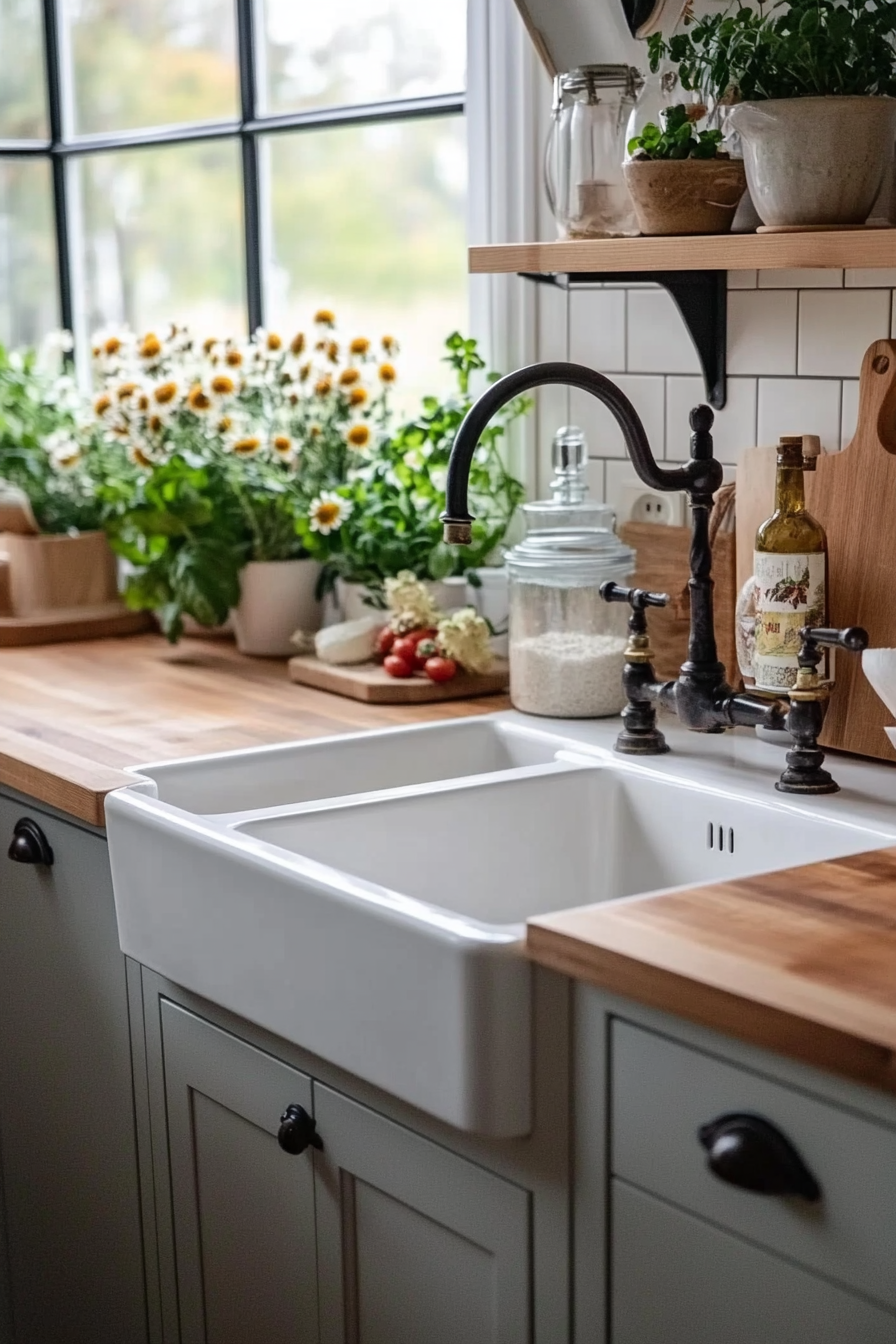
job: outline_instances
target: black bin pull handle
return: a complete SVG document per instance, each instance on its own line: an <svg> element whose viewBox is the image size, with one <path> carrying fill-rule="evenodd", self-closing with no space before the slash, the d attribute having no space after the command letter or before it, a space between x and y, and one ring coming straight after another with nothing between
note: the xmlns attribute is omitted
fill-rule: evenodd
<svg viewBox="0 0 896 1344"><path fill-rule="evenodd" d="M722 1114L714 1120L701 1126L698 1132L700 1142L707 1152L707 1165L715 1176L733 1186L760 1194L774 1196L795 1196L814 1203L821 1199L821 1187L789 1139L775 1126L760 1116L742 1111Z"/></svg>

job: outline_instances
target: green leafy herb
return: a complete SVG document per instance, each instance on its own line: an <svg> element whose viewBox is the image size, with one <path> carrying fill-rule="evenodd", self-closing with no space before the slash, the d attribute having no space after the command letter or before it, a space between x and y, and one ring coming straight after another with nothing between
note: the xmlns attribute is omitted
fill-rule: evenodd
<svg viewBox="0 0 896 1344"><path fill-rule="evenodd" d="M661 127L649 122L639 136L633 137L628 143L628 152L634 160L661 160L712 159L720 157L721 131L711 130L696 133L685 105L676 105L661 112Z"/></svg>

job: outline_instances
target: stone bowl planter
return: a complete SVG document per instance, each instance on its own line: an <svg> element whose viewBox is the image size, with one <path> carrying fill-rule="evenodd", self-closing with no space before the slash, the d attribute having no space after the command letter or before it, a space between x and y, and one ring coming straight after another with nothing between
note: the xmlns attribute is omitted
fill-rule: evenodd
<svg viewBox="0 0 896 1344"><path fill-rule="evenodd" d="M862 225L866 222L880 192L887 168L892 163L896 136L896 99L872 96L830 96L737 103L729 112L729 125L741 136L749 190L762 223L771 227Z"/></svg>
<svg viewBox="0 0 896 1344"><path fill-rule="evenodd" d="M625 181L633 201L642 234L650 236L717 234L730 232L736 211L747 186L743 163L737 159L718 158L709 160L630 160L624 166Z"/></svg>

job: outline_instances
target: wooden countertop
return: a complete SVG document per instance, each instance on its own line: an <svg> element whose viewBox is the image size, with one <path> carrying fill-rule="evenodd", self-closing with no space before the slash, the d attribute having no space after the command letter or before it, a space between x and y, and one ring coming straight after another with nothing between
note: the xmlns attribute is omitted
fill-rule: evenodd
<svg viewBox="0 0 896 1344"><path fill-rule="evenodd" d="M246 658L227 640L186 639L174 648L158 635L0 650L0 784L27 794L80 820L103 826L105 794L129 782L122 770L135 764L291 740L496 711L510 706L506 695L419 706L373 706L289 683L284 661Z"/></svg>
<svg viewBox="0 0 896 1344"><path fill-rule="evenodd" d="M528 924L528 951L535 961L562 973L886 1091L896 1093L896 849L890 848L734 881L562 912L536 919Z"/></svg>

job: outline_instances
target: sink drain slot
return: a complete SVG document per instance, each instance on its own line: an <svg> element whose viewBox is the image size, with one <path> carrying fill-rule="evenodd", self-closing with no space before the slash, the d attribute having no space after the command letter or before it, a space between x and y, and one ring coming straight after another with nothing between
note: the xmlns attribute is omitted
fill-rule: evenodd
<svg viewBox="0 0 896 1344"><path fill-rule="evenodd" d="M735 850L735 839L733 827L725 827L710 821L707 825L707 849L733 854Z"/></svg>

